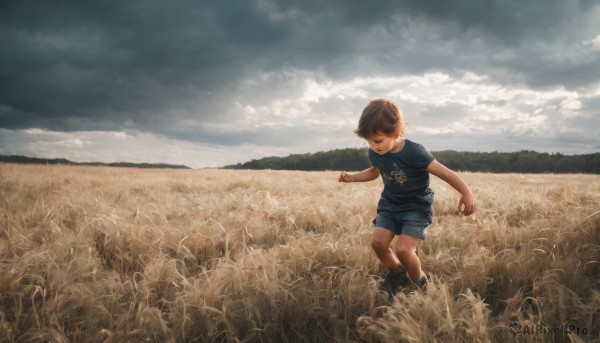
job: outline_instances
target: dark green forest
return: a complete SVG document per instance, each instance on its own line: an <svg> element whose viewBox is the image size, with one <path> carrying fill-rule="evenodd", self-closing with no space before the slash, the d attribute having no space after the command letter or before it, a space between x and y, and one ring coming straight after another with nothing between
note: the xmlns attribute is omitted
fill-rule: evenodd
<svg viewBox="0 0 600 343"><path fill-rule="evenodd" d="M596 174L600 173L600 153L576 155L565 155L558 153L551 154L525 150L517 152L462 152L447 150L446 151L431 152L439 162L456 171L486 172L495 173L592 173ZM321 170L339 170L356 171L365 169L370 166L366 148L348 148L315 153L299 154L293 154L286 157L267 157L224 167L228 169L261 169L314 171Z"/></svg>

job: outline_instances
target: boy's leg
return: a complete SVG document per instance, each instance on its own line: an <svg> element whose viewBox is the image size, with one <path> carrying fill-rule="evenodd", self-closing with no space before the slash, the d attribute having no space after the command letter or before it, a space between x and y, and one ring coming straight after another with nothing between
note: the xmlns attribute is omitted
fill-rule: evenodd
<svg viewBox="0 0 600 343"><path fill-rule="evenodd" d="M388 272L380 286L380 290L384 291L388 296L391 299L398 290L407 282L406 271L402 266L396 255L389 247L395 235L394 231L379 227L373 229L371 245L377 256L388 270Z"/></svg>
<svg viewBox="0 0 600 343"><path fill-rule="evenodd" d="M401 263L407 271L409 278L414 282L420 280L424 275L421 269L421 264L419 259L415 252L417 245L420 239L418 238L402 234L398 236L396 244L396 253L397 257Z"/></svg>
<svg viewBox="0 0 600 343"><path fill-rule="evenodd" d="M393 231L383 228L379 227L375 227L372 232L371 245L377 256L383 264L389 270L394 270L400 268L401 264L397 256L392 251L389 247L395 235Z"/></svg>

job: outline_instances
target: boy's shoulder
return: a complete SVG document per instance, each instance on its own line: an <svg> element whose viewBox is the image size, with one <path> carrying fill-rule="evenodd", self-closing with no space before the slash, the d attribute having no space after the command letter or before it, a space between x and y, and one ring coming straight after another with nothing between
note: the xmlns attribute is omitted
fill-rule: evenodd
<svg viewBox="0 0 600 343"><path fill-rule="evenodd" d="M419 143L409 139L405 139L405 147L407 146L411 148L414 148L423 147L423 145Z"/></svg>
<svg viewBox="0 0 600 343"><path fill-rule="evenodd" d="M405 139L405 147L408 147L408 150L420 152L428 152L426 148L421 144L417 142L407 139Z"/></svg>

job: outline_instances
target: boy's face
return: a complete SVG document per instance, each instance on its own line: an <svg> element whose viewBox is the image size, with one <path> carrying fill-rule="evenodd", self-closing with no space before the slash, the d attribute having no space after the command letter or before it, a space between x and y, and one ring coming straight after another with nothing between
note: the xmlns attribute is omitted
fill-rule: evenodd
<svg viewBox="0 0 600 343"><path fill-rule="evenodd" d="M382 134L378 132L374 135L366 139L371 149L377 153L383 155L389 152L394 150L397 146L399 142L399 136L390 136Z"/></svg>

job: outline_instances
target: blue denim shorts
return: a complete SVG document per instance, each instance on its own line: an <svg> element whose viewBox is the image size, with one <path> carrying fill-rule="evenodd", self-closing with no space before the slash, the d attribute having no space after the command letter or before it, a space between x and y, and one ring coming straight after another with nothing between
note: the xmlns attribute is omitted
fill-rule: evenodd
<svg viewBox="0 0 600 343"><path fill-rule="evenodd" d="M432 216L429 214L416 211L410 211L408 212L400 212L396 213L388 212L379 212L376 218L373 222L375 226L387 229L392 231L397 235L401 234L425 240L425 230L432 222Z"/></svg>

